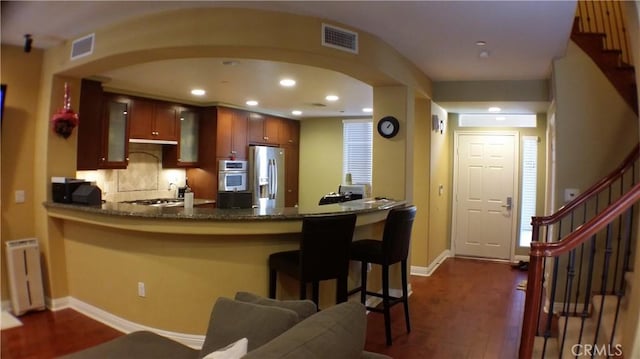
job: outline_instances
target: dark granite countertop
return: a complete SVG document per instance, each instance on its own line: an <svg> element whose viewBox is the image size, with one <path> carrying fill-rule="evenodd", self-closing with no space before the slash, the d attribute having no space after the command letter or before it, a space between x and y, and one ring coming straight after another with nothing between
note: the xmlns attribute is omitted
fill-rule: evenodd
<svg viewBox="0 0 640 359"><path fill-rule="evenodd" d="M296 207L261 209L230 209L202 208L196 206L207 202L194 201L195 207L189 210L182 207L158 207L116 202L107 202L100 205L89 206L85 205L50 202L43 203L45 208L54 210L58 209L71 210L86 213L134 218L174 219L209 220L217 221L260 220L296 220L311 216L333 215L340 213L354 213L361 214L390 209L397 206L403 205L407 202L385 199L363 199L333 204L312 206L308 208Z"/></svg>

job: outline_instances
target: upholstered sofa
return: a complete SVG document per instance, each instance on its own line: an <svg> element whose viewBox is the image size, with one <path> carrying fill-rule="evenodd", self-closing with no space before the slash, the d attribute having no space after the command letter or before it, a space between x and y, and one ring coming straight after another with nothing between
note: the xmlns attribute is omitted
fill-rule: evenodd
<svg viewBox="0 0 640 359"><path fill-rule="evenodd" d="M194 349L172 340L148 331L134 332L105 343L62 357L66 359L101 359L182 358L189 359L234 357L232 352L242 341L248 353L239 355L247 359L258 358L262 359L277 358L338 358L342 359L355 358L390 358L384 355L363 351L366 333L366 308L358 302L345 302L317 312L315 304L308 300L292 300L282 301L265 298L247 292L238 292L234 299L218 298L211 313L209 324L201 350Z"/></svg>

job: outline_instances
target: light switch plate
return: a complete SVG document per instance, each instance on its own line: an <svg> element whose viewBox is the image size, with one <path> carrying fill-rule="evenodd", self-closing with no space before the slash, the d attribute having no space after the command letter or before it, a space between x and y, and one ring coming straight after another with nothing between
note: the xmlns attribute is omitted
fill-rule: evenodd
<svg viewBox="0 0 640 359"><path fill-rule="evenodd" d="M15 193L15 203L24 203L25 201L25 191L23 190L16 190Z"/></svg>

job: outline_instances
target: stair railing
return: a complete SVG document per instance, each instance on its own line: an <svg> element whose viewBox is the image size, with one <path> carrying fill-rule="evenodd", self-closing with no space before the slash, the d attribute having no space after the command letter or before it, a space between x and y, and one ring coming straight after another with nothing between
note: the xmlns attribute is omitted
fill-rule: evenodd
<svg viewBox="0 0 640 359"><path fill-rule="evenodd" d="M564 346L568 320L563 328L556 328L557 315L581 317L580 342L593 344L597 343L601 334L597 332L593 341L583 337L585 322L590 315L593 303L590 302L594 291L603 294L615 294L619 300L616 306L616 320L625 288L624 273L631 268L630 254L634 244L636 222L632 206L640 197L640 186L637 173L640 149L637 145L618 168L550 216L532 217L532 241L519 359L532 358L534 340L537 335L544 339L542 354L543 358L549 338L557 334L561 346ZM614 332L609 339L613 345ZM601 318L597 318L599 330Z"/></svg>
<svg viewBox="0 0 640 359"><path fill-rule="evenodd" d="M579 0L577 4L576 15L579 19L578 27L581 32L600 33L605 34L604 40L604 49L611 50L622 50L621 61L627 64L633 64L631 55L629 38L628 36L622 9L621 1L613 1L609 0L603 1Z"/></svg>

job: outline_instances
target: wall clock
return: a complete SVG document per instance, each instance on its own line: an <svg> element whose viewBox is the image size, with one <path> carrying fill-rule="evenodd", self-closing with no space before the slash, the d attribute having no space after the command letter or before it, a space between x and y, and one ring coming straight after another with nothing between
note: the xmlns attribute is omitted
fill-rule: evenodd
<svg viewBox="0 0 640 359"><path fill-rule="evenodd" d="M379 134L383 137L387 138L391 138L397 135L399 131L400 125L398 120L394 117L390 116L386 116L378 121L377 129Z"/></svg>

